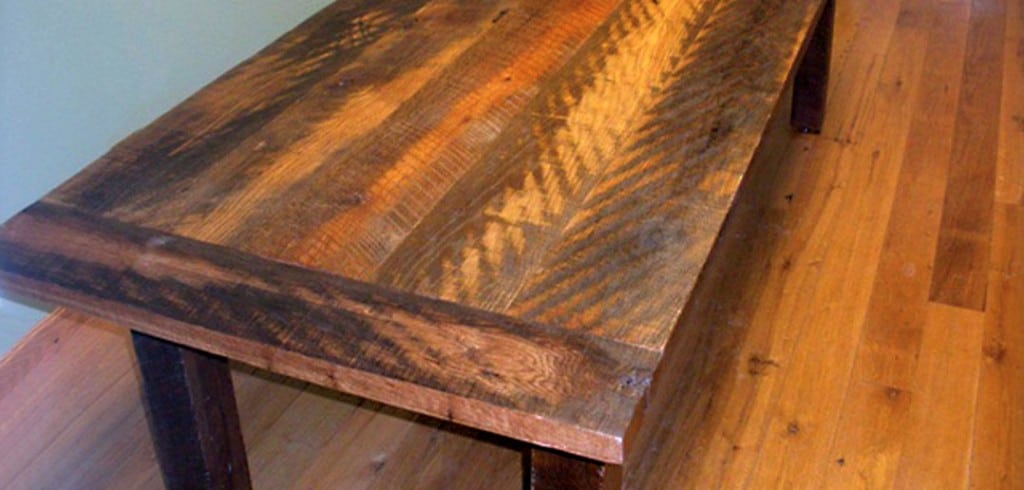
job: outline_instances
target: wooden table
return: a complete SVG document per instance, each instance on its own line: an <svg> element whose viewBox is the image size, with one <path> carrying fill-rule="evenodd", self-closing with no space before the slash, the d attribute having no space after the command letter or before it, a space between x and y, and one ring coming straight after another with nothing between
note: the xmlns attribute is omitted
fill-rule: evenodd
<svg viewBox="0 0 1024 490"><path fill-rule="evenodd" d="M833 10L832 0L486 1L403 0L335 3L113 149L108 154L8 222L0 231L0 281L6 294L55 302L130 327L140 364L150 422L166 483L173 488L249 486L227 359L530 443L530 484L538 488L615 486L630 457L653 438L677 369L688 326L679 322L769 122L788 87L794 86L793 124L800 130L817 131L823 114Z"/></svg>

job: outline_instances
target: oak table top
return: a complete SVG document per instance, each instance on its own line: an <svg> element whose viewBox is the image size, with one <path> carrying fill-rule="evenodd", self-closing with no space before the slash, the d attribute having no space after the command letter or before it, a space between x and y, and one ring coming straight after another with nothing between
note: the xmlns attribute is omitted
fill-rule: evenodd
<svg viewBox="0 0 1024 490"><path fill-rule="evenodd" d="M140 332L384 403L617 465L658 364L710 253L749 164L825 2L821 0L598 0L401 1L336 2L111 150L107 154L7 223L0 233L0 282L5 293L41 298L118 322Z"/></svg>

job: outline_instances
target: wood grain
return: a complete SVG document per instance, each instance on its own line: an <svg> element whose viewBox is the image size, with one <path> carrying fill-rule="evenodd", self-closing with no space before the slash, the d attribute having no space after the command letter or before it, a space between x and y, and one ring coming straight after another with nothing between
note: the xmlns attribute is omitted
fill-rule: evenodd
<svg viewBox="0 0 1024 490"><path fill-rule="evenodd" d="M980 374L973 431L970 473L970 485L974 488L990 488L1009 489L1024 486L1024 381L1024 330L1019 326L1024 325L1024 251L1024 206L1000 204L996 206L989 290L991 300L985 313Z"/></svg>
<svg viewBox="0 0 1024 490"><path fill-rule="evenodd" d="M663 346L720 228L720 224L822 3L809 0L776 5L712 0L681 0L664 2L526 2L517 6L486 4L466 10L438 1L420 8L397 2L331 8L149 127L53 194L50 199L123 221L326 270L355 279L598 334L656 349ZM272 81L288 98L280 112L228 111L214 117L208 94L260 92L270 67L286 65ZM169 125L215 117L224 120L196 129L187 141L160 142ZM666 222L637 222L637 213L670 216ZM592 267L594 257L610 257L606 266ZM611 284L609 271L630 271ZM346 49L336 52L327 47L340 42ZM649 204L634 206L641 193ZM655 181L677 184L652 188Z"/></svg>
<svg viewBox="0 0 1024 490"><path fill-rule="evenodd" d="M917 46L909 55L924 62L918 90L914 96L910 130L903 154L889 162L900 167L895 198L890 211L882 252L878 263L868 309L838 424L829 454L835 463L827 466L824 480L841 487L887 488L893 485L903 457L913 449L906 446L903 429L910 423L911 414L928 396L922 363L923 342L930 333L928 296L944 191L946 186L948 156L951 151L955 118L949 108L954 107L959 96L959 83L965 47L969 6L962 4L937 4L917 0L903 2L897 28L900 32L894 43Z"/></svg>
<svg viewBox="0 0 1024 490"><path fill-rule="evenodd" d="M411 405L434 416L502 433L543 445L571 449L594 459L621 463L621 440L658 358L652 352L582 333L568 332L437 301L385 291L338 277L244 255L218 247L85 215L64 206L39 203L10 222L0 238L0 271L7 288L70 304L95 315L115 319L151 334L329 387L407 407ZM402 390L402 398L391 391Z"/></svg>
<svg viewBox="0 0 1024 490"><path fill-rule="evenodd" d="M1003 50L1004 55L1002 89L1003 89L999 128L998 163L996 186L996 201L1002 203L1024 205L1024 101L1020 89L1024 84L1024 6L1019 0L1006 2L1006 31Z"/></svg>
<svg viewBox="0 0 1024 490"><path fill-rule="evenodd" d="M2 394L0 398L0 433L8 454L0 460L0 486L9 488L56 487L60 476L70 471L80 471L74 480L88 484L97 481L97 476L111 471L98 468L124 454L140 454L151 467L155 460L152 446L147 436L138 447L124 450L116 444L111 452L100 450L90 451L83 449L81 441L94 441L103 437L103 422L96 419L109 415L129 434L134 428L145 435L146 427L140 398L132 372L131 353L126 332L105 323L84 325L88 320L82 315L59 310L55 315L40 323L20 345L5 356L3 361ZM104 398L111 392L118 393L117 400L132 408L120 409L104 405ZM84 371L106 381L102 383L82 382ZM25 434L20 431L28 427L45 427L49 430ZM82 459L71 460L61 455L74 452L83 455ZM50 461L45 466L31 463L40 460ZM50 388L60 386L59 393Z"/></svg>
<svg viewBox="0 0 1024 490"><path fill-rule="evenodd" d="M957 108L957 119L942 218L942 228L939 235L936 264L931 287L931 299L938 302L984 311L987 289L987 273L992 226L992 213L995 199L999 130L998 124L980 124L979 121L999 120L1001 110L1004 36L1006 25L1006 0L983 1L975 0L972 5L960 99Z"/></svg>
<svg viewBox="0 0 1024 490"><path fill-rule="evenodd" d="M604 461L621 463L623 440L652 372L706 261L759 143L825 3L821 0L742 2L720 0L483 2L471 6L442 1L336 3L109 152L9 227L5 266L17 290L33 290L168 339L410 409ZM490 313L461 309L423 299L437 298ZM467 357L464 342L488 344Z"/></svg>
<svg viewBox="0 0 1024 490"><path fill-rule="evenodd" d="M781 366L758 381L762 390L756 401L765 405L749 409L759 417L748 427L738 419L745 442L757 451L741 451L735 468L743 486L757 487L793 486L796 481L807 481L810 486L824 486L834 431L847 393L861 326L869 308L873 277L861 268L868 264L876 264L883 250L886 219L895 197L899 165L909 134L915 96L923 70L924 37L918 32L899 29L900 5L879 6L876 14L894 25L882 56L874 58L874 52L858 53L869 58L852 60L850 68L861 69L866 62L879 63L856 117L863 130L851 143L839 142L836 148L820 148L824 153L807 158L826 158L833 164L816 175L806 189L827 189L810 195L801 207L794 205L791 212L799 214L791 224L794 235L809 238L792 242L779 268L810 269L815 273L781 273L786 277L777 304L765 310L760 321L768 322L772 331L758 351L750 352ZM844 238L820 242L812 238L820 232Z"/></svg>
<svg viewBox="0 0 1024 490"><path fill-rule="evenodd" d="M964 472L961 453L969 452L968 488L1020 488L1024 486L1021 358L1024 278L1020 270L1024 223L1020 205L1009 201L995 207L986 311L980 325L976 314L923 301L935 250L918 250L919 244L938 237L940 216L926 214L942 205L943 184L933 182L951 155L957 104L925 104L933 93L938 101L958 100L971 5L967 2L847 0L837 3L836 48L828 118L821 137L795 136L789 142L771 138L769 165L754 166L748 176L755 200L737 196L749 228L727 226L716 249L739 251L715 270L722 279L694 318L697 358L691 364L673 363L701 385L679 383L674 394L679 406L657 417L661 443L649 449L648 472L626 479L637 489L769 488L778 474L795 488L889 488L900 473L902 482L948 482ZM521 446L502 439L453 430L448 424L294 384L243 367L234 377L246 441L250 443L255 488L521 489ZM64 488L161 488L141 408L126 331L64 312L46 322L7 365L18 366L17 384L0 391L0 487L13 489ZM906 321L912 311L927 311L918 337L895 331L891 343L881 330ZM865 355L868 337L916 356L891 358L881 348ZM1005 165L997 167L997 181L1007 190L1024 184ZM1021 100L1023 86L1003 80L1003 102ZM960 372L978 372L977 402L965 401L970 384ZM914 262L915 277L902 276L900 264ZM1007 23L1022 20L1011 12L1020 2L1007 3ZM796 435L788 431L792 413L799 416ZM1000 154L1016 140L1000 138ZM914 388L891 390L898 380ZM972 328L983 328L980 343Z"/></svg>
<svg viewBox="0 0 1024 490"><path fill-rule="evenodd" d="M923 349L927 354L921 358L921 372L928 374L920 376L921 387L912 401L904 430L905 453L900 459L893 487L909 489L926 488L967 488L970 466L970 449L975 418L974 405L978 387L985 314L971 310L934 304L928 313L928 325L923 343L930 344Z"/></svg>
<svg viewBox="0 0 1024 490"><path fill-rule="evenodd" d="M933 5L925 1L907 1L901 9L903 20L896 28L908 33L898 41L904 44L913 42L925 51L913 54L923 60L923 72L913 105L910 132L904 152L896 163L900 168L897 190L888 221L883 251L876 274L855 368L860 380L902 390L911 389L926 318L932 275L930 265L934 263L938 236L932 232L940 227L948 173L948 156L951 152L956 119L948 108L955 107L958 99L967 32L965 18L969 17L969 6L961 4Z"/></svg>
<svg viewBox="0 0 1024 490"><path fill-rule="evenodd" d="M794 419L777 415L780 406L813 416L822 409L824 396L836 396L848 368L840 361L848 339L840 333L857 333L852 319L861 303L862 276L872 269L873 256L866 248L870 240L848 249L845 244L876 232L885 219L867 218L886 205L885 173L867 151L852 151L861 145L872 151L883 140L890 149L900 137L897 126L888 126L910 110L889 97L884 102L875 98L907 71L912 73L917 63L903 62L917 51L894 34L902 4L892 2L862 1L837 3L835 85L822 138L799 137L781 151L778 174L762 184L763 216L754 218L756 233L739 235L744 242L737 257L725 266L723 286L699 317L709 324L708 342L720 346L719 354L733 363L717 377L716 388L701 392L703 403L692 402L701 422L677 413L663 423L664 430L678 431L681 435L669 436L651 464L650 488L678 485L684 488L740 488L772 485L770 477L789 474L799 486L820 486L820 474L806 467L824 465L826 454L819 445L777 445L777 439L796 440L788 425ZM879 84L887 51L908 49L906 56L895 55L884 86ZM802 378L808 378L808 391L779 392ZM796 348L805 343L816 356L798 361ZM786 462L757 469L759 458ZM827 431L829 418L811 422ZM767 481L754 479L755 468Z"/></svg>

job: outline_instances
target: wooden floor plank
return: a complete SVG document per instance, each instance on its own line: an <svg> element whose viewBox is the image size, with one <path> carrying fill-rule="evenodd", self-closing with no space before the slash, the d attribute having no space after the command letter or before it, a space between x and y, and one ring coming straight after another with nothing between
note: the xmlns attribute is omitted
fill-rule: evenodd
<svg viewBox="0 0 1024 490"><path fill-rule="evenodd" d="M795 260L807 243L807 224L816 221L824 209L825 196L817 192L808 192L809 186L829 183L833 171L816 166L813 162L835 161L843 146L833 142L816 144L809 150L807 137L799 137L782 163L777 190L771 193L772 209L768 210L750 241L752 273L740 280L732 279L723 293L723 299L712 310L711 318L723 325L747 328L736 353L732 353L734 364L728 373L729 379L712 395L719 411L706 422L710 432L706 454L693 454L692 471L680 473L681 480L694 482L690 488L739 488L756 462L773 389L780 381L782 362L780 342L792 334L783 321L776 323L773 319L784 314L779 311L796 294L789 280L813 268L801 268ZM703 464L706 457L714 464ZM757 250L766 251L762 257Z"/></svg>
<svg viewBox="0 0 1024 490"><path fill-rule="evenodd" d="M522 446L470 431L457 428L441 422L418 419L416 424L402 440L401 447L389 457L372 488L379 490L402 488L444 488L449 481L460 481L469 488L520 489L520 478L523 467Z"/></svg>
<svg viewBox="0 0 1024 490"><path fill-rule="evenodd" d="M926 315L937 236L933 231L939 228L948 172L944 157L951 151L955 119L947 108L955 106L958 96L966 37L966 20L969 14L968 5L961 3L936 4L930 1L905 0L903 12L907 22L914 24L913 28L927 33L928 45L924 58L924 73L914 106L907 148L900 161L900 172L896 196L890 215L883 251L875 276L871 301L859 350L855 376L862 380L905 390L911 388L910 379L914 371Z"/></svg>
<svg viewBox="0 0 1024 490"><path fill-rule="evenodd" d="M836 26L833 54L834 58L830 83L830 95L847 98L852 103L830 104L830 110L822 136L842 144L848 144L858 141L863 141L868 115L863 109L874 94L873 85L867 82L878 78L885 55L889 48L900 3L883 0L864 0L853 2L836 2L836 18L841 20Z"/></svg>
<svg viewBox="0 0 1024 490"><path fill-rule="evenodd" d="M986 313L982 362L976 410L970 478L971 488L1011 489L1024 487L1024 327L1024 227L1024 206L1012 205L996 205L995 234L989 289L990 299Z"/></svg>
<svg viewBox="0 0 1024 490"><path fill-rule="evenodd" d="M928 299L934 253L947 174L943 159L951 150L954 119L947 108L955 106L966 37L966 23L970 9L964 4L940 4L910 0L903 3L901 22L928 33L928 48L924 55L925 71L915 105L908 144L899 164L900 171L896 197L890 213L886 238L875 275L871 299L857 351L854 371L837 427L825 481L845 487L885 488L892 485L903 448L900 430L908 418L912 399L916 400L919 380L915 378L929 308Z"/></svg>
<svg viewBox="0 0 1024 490"><path fill-rule="evenodd" d="M84 407L74 409L83 422L71 425L68 430L61 431L56 439L34 458L33 463L25 466L9 484L11 488L107 488L127 476L130 481L143 476L124 466L155 468L156 459L141 403L137 377L127 374L106 385L103 397ZM78 454L76 458L67 458L68 454Z"/></svg>
<svg viewBox="0 0 1024 490"><path fill-rule="evenodd" d="M779 328L787 333L778 339L767 357L780 364L779 382L774 388L767 410L758 459L747 483L752 488L795 485L796 480L815 482L823 478L834 429L846 388L860 334L858 327L864 321L873 277L858 271L877 262L881 253L886 221L895 195L899 164L904 153L927 45L927 34L911 25L900 25L897 17L894 33L874 86L872 97L864 107L866 129L863 142L844 147L834 162L837 174L819 220L812 224L810 247L793 257L793 267L813 269L814 273L796 274L790 298L784 300L774 321L793 326ZM844 238L837 240L814 240L819 234Z"/></svg>
<svg viewBox="0 0 1024 490"><path fill-rule="evenodd" d="M367 485L393 462L393 455L401 449L401 443L410 431L428 431L432 429L411 422L409 415L385 409L375 404L366 404L357 408L344 430L335 433L324 449L324 454L332 454L331 458L319 458L292 484L294 488L343 488Z"/></svg>
<svg viewBox="0 0 1024 490"><path fill-rule="evenodd" d="M310 463L323 454L328 441L342 429L358 404L358 399L337 394L307 390L301 394L273 425L266 428L254 442L247 441L249 464L253 479L263 488L285 488L298 478Z"/></svg>
<svg viewBox="0 0 1024 490"><path fill-rule="evenodd" d="M911 397L910 413L903 434L905 448L901 456L893 488L910 489L933 488L963 488L967 486L975 413L974 404L977 393L984 325L984 314L976 311L935 304L929 309L918 376L921 381L921 389Z"/></svg>
<svg viewBox="0 0 1024 490"><path fill-rule="evenodd" d="M957 118L940 230L930 296L933 301L983 311L986 302L989 249L992 227L992 207L995 201L995 194L999 131L998 123L1001 109L1007 0L973 0L972 4L960 97L957 107Z"/></svg>
<svg viewBox="0 0 1024 490"><path fill-rule="evenodd" d="M131 378L131 355L127 348L126 338L116 328L101 322L88 322L80 315L62 311L46 321L39 336L51 342L29 370L19 377L16 384L5 387L5 392L0 400L0 438L6 441L8 456L0 459L0 487L7 486L20 473L36 466L29 462L56 462L41 455L68 429L73 431L92 421L79 414L80 410L93 405L109 391L109 386L102 382L90 383L79 382L84 373L113 382ZM46 427L51 430L28 433L21 432L27 427ZM16 349L10 356L34 356L38 354ZM50 453L49 457L61 460L63 452ZM85 440L81 442L85 447L97 441ZM61 387L60 391L49 389L55 386ZM24 365L23 360L12 361Z"/></svg>
<svg viewBox="0 0 1024 490"><path fill-rule="evenodd" d="M1003 203L1024 205L1024 47L1024 3L1019 0L1008 0L1006 14L1006 31L1004 51L1002 94L1002 103L999 126L999 152L996 187L996 200Z"/></svg>
<svg viewBox="0 0 1024 490"><path fill-rule="evenodd" d="M854 378L849 386L840 419L836 428L836 435L829 457L825 480L830 488L890 488L895 478L903 448L903 436L905 425L909 419L911 405L916 399L915 393Z"/></svg>

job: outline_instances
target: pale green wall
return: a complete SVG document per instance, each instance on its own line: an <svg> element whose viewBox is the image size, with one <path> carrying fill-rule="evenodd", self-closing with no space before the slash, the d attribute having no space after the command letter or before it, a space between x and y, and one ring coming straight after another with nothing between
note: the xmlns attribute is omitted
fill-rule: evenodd
<svg viewBox="0 0 1024 490"><path fill-rule="evenodd" d="M141 127L326 4L327 0L0 0L0 220L5 220L80 169L134 129ZM0 354L6 351L42 316L41 312L0 298Z"/></svg>

